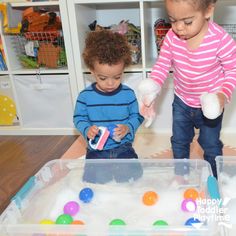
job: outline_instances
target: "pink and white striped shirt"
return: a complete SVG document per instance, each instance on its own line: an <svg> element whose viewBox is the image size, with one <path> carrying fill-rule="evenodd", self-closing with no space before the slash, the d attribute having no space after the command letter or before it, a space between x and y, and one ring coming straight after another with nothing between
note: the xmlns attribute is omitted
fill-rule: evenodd
<svg viewBox="0 0 236 236"><path fill-rule="evenodd" d="M209 21L208 31L199 47L194 50L189 50L186 41L181 39L174 33L172 29L169 30L164 40L159 57L152 69L151 78L152 79L162 86L168 75L170 69L173 68L174 86L175 93L183 102L191 107L201 107L200 102L200 96L205 92L223 92L229 102L236 85L236 43L228 33L220 26L213 22Z"/></svg>

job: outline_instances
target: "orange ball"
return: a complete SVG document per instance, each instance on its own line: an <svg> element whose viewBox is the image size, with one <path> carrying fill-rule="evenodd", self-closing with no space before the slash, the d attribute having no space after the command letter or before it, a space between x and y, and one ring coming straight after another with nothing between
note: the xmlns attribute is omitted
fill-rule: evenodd
<svg viewBox="0 0 236 236"><path fill-rule="evenodd" d="M70 224L83 225L84 225L84 222L80 220L75 220Z"/></svg>
<svg viewBox="0 0 236 236"><path fill-rule="evenodd" d="M188 188L190 189L186 189L184 193L184 198L186 199L190 199L195 200L200 197L199 196L199 195L198 191L193 188Z"/></svg>
<svg viewBox="0 0 236 236"><path fill-rule="evenodd" d="M142 198L144 204L149 206L153 205L157 202L158 198L158 194L156 192L152 191L147 191L149 192L145 192L143 196L143 200Z"/></svg>

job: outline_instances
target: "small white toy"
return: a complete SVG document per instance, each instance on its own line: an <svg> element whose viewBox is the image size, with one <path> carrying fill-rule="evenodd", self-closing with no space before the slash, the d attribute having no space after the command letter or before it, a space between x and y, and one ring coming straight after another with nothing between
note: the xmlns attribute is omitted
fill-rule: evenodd
<svg viewBox="0 0 236 236"><path fill-rule="evenodd" d="M145 127L149 127L152 123L156 116L155 109L154 101L161 89L160 85L159 85L151 79L146 79L141 81L138 87L138 96L140 109L140 113L144 116L145 120L146 120Z"/></svg>
<svg viewBox="0 0 236 236"><path fill-rule="evenodd" d="M217 94L213 93L205 93L201 95L200 100L202 108L203 114L206 118L211 119L215 119L219 116L221 115L222 111Z"/></svg>

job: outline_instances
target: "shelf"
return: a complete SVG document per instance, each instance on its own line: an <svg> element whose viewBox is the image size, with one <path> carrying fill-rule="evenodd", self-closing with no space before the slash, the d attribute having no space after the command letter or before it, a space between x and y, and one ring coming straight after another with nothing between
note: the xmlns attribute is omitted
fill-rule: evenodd
<svg viewBox="0 0 236 236"><path fill-rule="evenodd" d="M0 71L0 75L8 75L10 73L7 71Z"/></svg>
<svg viewBox="0 0 236 236"><path fill-rule="evenodd" d="M16 74L20 75L25 74L30 74L28 75L33 74L65 74L69 73L68 69L66 68L61 68L51 69L41 68L39 69L24 69L14 70L13 69L12 74Z"/></svg>
<svg viewBox="0 0 236 236"><path fill-rule="evenodd" d="M38 6L59 6L59 1L43 1L41 2L22 2L14 3L10 3L12 7L29 7L33 6L31 7Z"/></svg>

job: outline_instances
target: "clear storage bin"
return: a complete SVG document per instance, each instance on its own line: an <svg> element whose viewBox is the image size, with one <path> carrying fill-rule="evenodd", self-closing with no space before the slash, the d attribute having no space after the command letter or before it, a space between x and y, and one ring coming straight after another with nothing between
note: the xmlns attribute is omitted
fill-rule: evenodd
<svg viewBox="0 0 236 236"><path fill-rule="evenodd" d="M191 218L196 218L197 212L193 210L193 205L188 205L187 212L182 203L187 199L197 199L204 199L208 199L207 179L212 173L209 163L203 160L143 159L136 160L132 159L124 159L116 160L53 160L44 165L36 175L31 177L18 193L13 198L10 204L0 216L0 222L1 236L10 235L22 236L61 235L73 236L78 235L97 235L101 236L110 235L161 236L166 235L185 236L190 235L203 236L219 235L216 222L201 221L191 225L184 224ZM81 224L48 224L52 222L58 221L58 217L65 213L71 215L69 222L76 221ZM189 172L183 176L176 176L175 167L180 165L189 167ZM72 201L78 207L73 207L72 212L65 211L67 204ZM49 220L44 224L39 224L43 220Z"/></svg>
<svg viewBox="0 0 236 236"><path fill-rule="evenodd" d="M219 187L221 195L222 201L222 207L224 211L223 213L224 217L222 224L224 227L224 235L227 236L235 236L236 234L236 157L234 156L219 156L216 158L218 177Z"/></svg>

